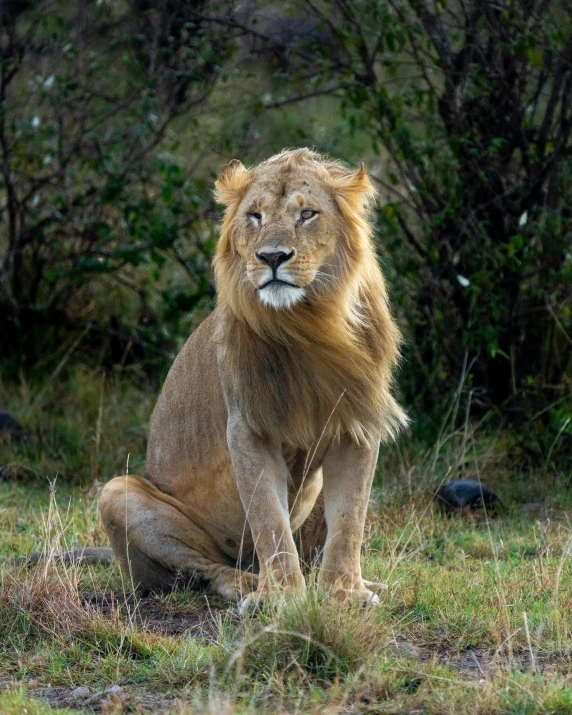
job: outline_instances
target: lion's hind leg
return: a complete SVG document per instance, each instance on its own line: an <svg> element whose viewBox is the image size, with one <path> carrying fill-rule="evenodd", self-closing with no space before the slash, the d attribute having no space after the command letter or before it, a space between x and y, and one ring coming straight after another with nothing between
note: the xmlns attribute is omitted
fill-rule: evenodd
<svg viewBox="0 0 572 715"><path fill-rule="evenodd" d="M300 528L295 532L294 537L303 570L307 572L312 568L320 563L327 536L327 527L325 518L323 490L318 496L310 514Z"/></svg>
<svg viewBox="0 0 572 715"><path fill-rule="evenodd" d="M100 506L102 519L114 551L120 562L123 571L141 591L152 591L170 589L177 585L196 584L206 584L219 595L237 600L257 587L257 576L232 567L210 536L186 515L176 499L159 491L146 480L136 477L125 476L115 478L106 484L102 492Z"/></svg>

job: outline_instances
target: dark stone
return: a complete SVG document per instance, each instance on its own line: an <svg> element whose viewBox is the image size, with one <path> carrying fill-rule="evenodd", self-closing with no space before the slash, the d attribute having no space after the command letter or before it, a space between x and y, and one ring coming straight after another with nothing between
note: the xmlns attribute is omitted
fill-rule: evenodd
<svg viewBox="0 0 572 715"><path fill-rule="evenodd" d="M434 498L437 504L449 515L456 510L467 508L472 510L485 508L487 512L492 514L497 512L503 506L498 496L493 490L483 483L473 480L453 480L442 485L438 490Z"/></svg>
<svg viewBox="0 0 572 715"><path fill-rule="evenodd" d="M22 427L9 412L0 409L0 441L7 435L12 439L18 441L25 441L26 437Z"/></svg>

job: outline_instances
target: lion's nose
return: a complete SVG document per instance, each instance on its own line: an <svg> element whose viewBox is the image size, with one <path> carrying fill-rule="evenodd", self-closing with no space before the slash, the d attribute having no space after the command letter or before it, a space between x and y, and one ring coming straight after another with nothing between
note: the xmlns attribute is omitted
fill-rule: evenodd
<svg viewBox="0 0 572 715"><path fill-rule="evenodd" d="M294 255L294 249L289 253L282 251L256 253L257 258L263 263L267 264L271 268L273 272L276 272L279 266L291 259Z"/></svg>

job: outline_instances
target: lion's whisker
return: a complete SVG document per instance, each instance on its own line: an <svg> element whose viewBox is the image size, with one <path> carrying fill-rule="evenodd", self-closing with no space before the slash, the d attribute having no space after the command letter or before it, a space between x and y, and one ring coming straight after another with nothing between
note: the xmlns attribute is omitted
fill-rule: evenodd
<svg viewBox="0 0 572 715"><path fill-rule="evenodd" d="M321 271L317 271L319 272L316 272L316 278L324 280L328 280L332 282L332 284L335 284L339 282L338 278L330 274Z"/></svg>

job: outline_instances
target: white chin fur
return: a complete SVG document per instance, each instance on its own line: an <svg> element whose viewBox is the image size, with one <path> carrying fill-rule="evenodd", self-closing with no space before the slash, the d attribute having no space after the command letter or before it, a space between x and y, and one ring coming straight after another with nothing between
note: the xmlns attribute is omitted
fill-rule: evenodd
<svg viewBox="0 0 572 715"><path fill-rule="evenodd" d="M258 291L259 298L264 305L271 307L277 310L282 309L289 309L303 298L305 294L304 289L297 287L290 286L282 284L271 284Z"/></svg>

